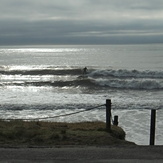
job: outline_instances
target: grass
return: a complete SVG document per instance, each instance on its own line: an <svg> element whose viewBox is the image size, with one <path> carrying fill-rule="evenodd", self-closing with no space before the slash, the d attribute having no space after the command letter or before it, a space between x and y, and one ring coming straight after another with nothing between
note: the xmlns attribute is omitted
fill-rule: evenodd
<svg viewBox="0 0 163 163"><path fill-rule="evenodd" d="M10 146L14 145L20 146L18 145L35 146L45 146L68 145L107 145L124 144L126 145L135 144L130 142L125 141L125 133L122 128L116 126L112 126L111 131L112 132L107 132L105 128L105 126L106 126L104 122L91 122L69 123L59 123L55 122L33 121L19 121L15 120L11 121L4 121L0 120L0 145L10 145Z"/></svg>

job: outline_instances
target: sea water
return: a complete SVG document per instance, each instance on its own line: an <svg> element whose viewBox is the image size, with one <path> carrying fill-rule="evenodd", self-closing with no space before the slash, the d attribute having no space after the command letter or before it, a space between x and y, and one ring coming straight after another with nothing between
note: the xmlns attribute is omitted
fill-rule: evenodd
<svg viewBox="0 0 163 163"><path fill-rule="evenodd" d="M111 99L112 103L112 116L119 115L119 125L126 131L126 139L140 145L148 145L150 132L150 119L151 109L156 109L156 144L163 145L163 63L163 44L145 44L143 45L86 45L34 46L0 47L0 119L14 119L41 120L63 122L98 121L106 121L105 105L106 99ZM82 70L85 66L88 69L87 74L83 74ZM72 115L63 116L61 115L72 114ZM72 113L79 112L75 114Z"/></svg>

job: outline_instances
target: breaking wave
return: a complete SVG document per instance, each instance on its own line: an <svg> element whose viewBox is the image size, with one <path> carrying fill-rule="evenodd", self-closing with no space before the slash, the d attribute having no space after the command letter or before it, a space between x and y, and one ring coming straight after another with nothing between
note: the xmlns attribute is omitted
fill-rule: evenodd
<svg viewBox="0 0 163 163"><path fill-rule="evenodd" d="M90 75L94 77L114 77L121 78L119 77L128 78L132 78L130 77L137 78L163 78L163 71L152 71L146 70L146 71L130 70L121 69L117 70L110 69L108 70L96 70L91 72Z"/></svg>
<svg viewBox="0 0 163 163"><path fill-rule="evenodd" d="M82 69L77 67L76 68L72 67L65 68L51 67L43 67L35 68L37 67L29 68L22 68L17 69L12 67L0 67L0 86L6 86L10 85L21 86L44 86L49 87L47 86L56 87L86 87L89 89L93 89L97 88L102 89L120 89L153 90L157 89L158 90L163 90L163 71L151 71L147 70L145 71L118 69L120 70L108 69L103 69L105 70L89 68L87 75L82 75Z"/></svg>
<svg viewBox="0 0 163 163"><path fill-rule="evenodd" d="M133 80L128 80L110 79L111 80L105 79L82 79L80 80L76 79L78 80L68 81L48 81L30 82L32 81L24 82L11 82L1 83L0 85L2 86L6 85L7 86L11 85L20 86L42 86L61 87L86 87L90 89L106 89L110 88L117 89L125 89L148 90L153 90L158 89L162 90L163 88L163 81L160 82L155 80L147 80L143 79L141 80L137 80L131 79Z"/></svg>
<svg viewBox="0 0 163 163"><path fill-rule="evenodd" d="M99 79L96 81L99 85L112 88L125 89L135 89L139 90L144 89L148 90L157 89L163 89L163 82L161 82L154 80L144 80L146 79L140 80L133 80L135 79L129 80L118 80L120 79L116 80L117 79L112 80Z"/></svg>
<svg viewBox="0 0 163 163"><path fill-rule="evenodd" d="M0 70L0 74L7 75L14 75L18 74L25 75L81 75L82 73L82 68L66 67L61 68L55 67L33 67L20 67L16 68L12 67L2 67L1 65ZM104 70L98 69L94 69L90 68L88 71L88 75L92 77L118 77L118 78L122 77L127 78L131 77L138 78L163 78L163 71L151 71L147 70L143 71L133 70L120 69L116 70L112 69L102 69Z"/></svg>

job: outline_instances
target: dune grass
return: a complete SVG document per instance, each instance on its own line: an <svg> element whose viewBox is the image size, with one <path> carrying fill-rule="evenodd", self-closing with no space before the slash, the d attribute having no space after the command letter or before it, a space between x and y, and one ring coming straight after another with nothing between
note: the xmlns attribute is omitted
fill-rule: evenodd
<svg viewBox="0 0 163 163"><path fill-rule="evenodd" d="M69 145L104 145L127 144L134 144L129 142L125 141L125 133L122 128L116 126L112 126L111 132L107 132L105 128L105 126L106 126L104 122L91 122L69 123L48 122L40 121L19 121L15 120L11 121L2 121L1 119L0 124L0 144L1 146L6 145L18 145L33 146L31 145L44 146Z"/></svg>

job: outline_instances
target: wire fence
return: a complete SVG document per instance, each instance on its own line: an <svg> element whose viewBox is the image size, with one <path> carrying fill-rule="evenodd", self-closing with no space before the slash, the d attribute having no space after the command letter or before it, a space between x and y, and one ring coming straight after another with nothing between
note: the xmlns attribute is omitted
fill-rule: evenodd
<svg viewBox="0 0 163 163"><path fill-rule="evenodd" d="M24 118L20 119L0 119L6 121L18 120L23 121L23 120L30 121L40 120L47 119L63 117L68 116L74 115L80 113L89 111L94 109L99 108L103 106L106 106L106 127L107 131L111 132L111 120L113 124L114 125L118 125L118 121L118 116L115 116L116 119L114 119L114 122L112 118L111 108L111 104L112 104L110 99L106 99L106 104L99 105L94 107L92 107L85 109L70 113L58 115L56 116L51 116L39 118L28 118L22 119ZM155 131L156 115L156 110L159 110L157 109L152 109L151 112L151 118L150 135L150 145L154 145L155 139Z"/></svg>
<svg viewBox="0 0 163 163"><path fill-rule="evenodd" d="M42 120L56 118L68 116L74 115L80 113L89 111L95 109L99 108L103 106L106 106L106 104L101 104L103 105L97 105L99 106L92 107L82 110L70 113L58 115L56 116L51 116L39 118L28 118L14 119L11 118L7 119L0 119L2 120L9 121L14 120L18 120L22 121L21 120L28 121L32 120L30 121Z"/></svg>

